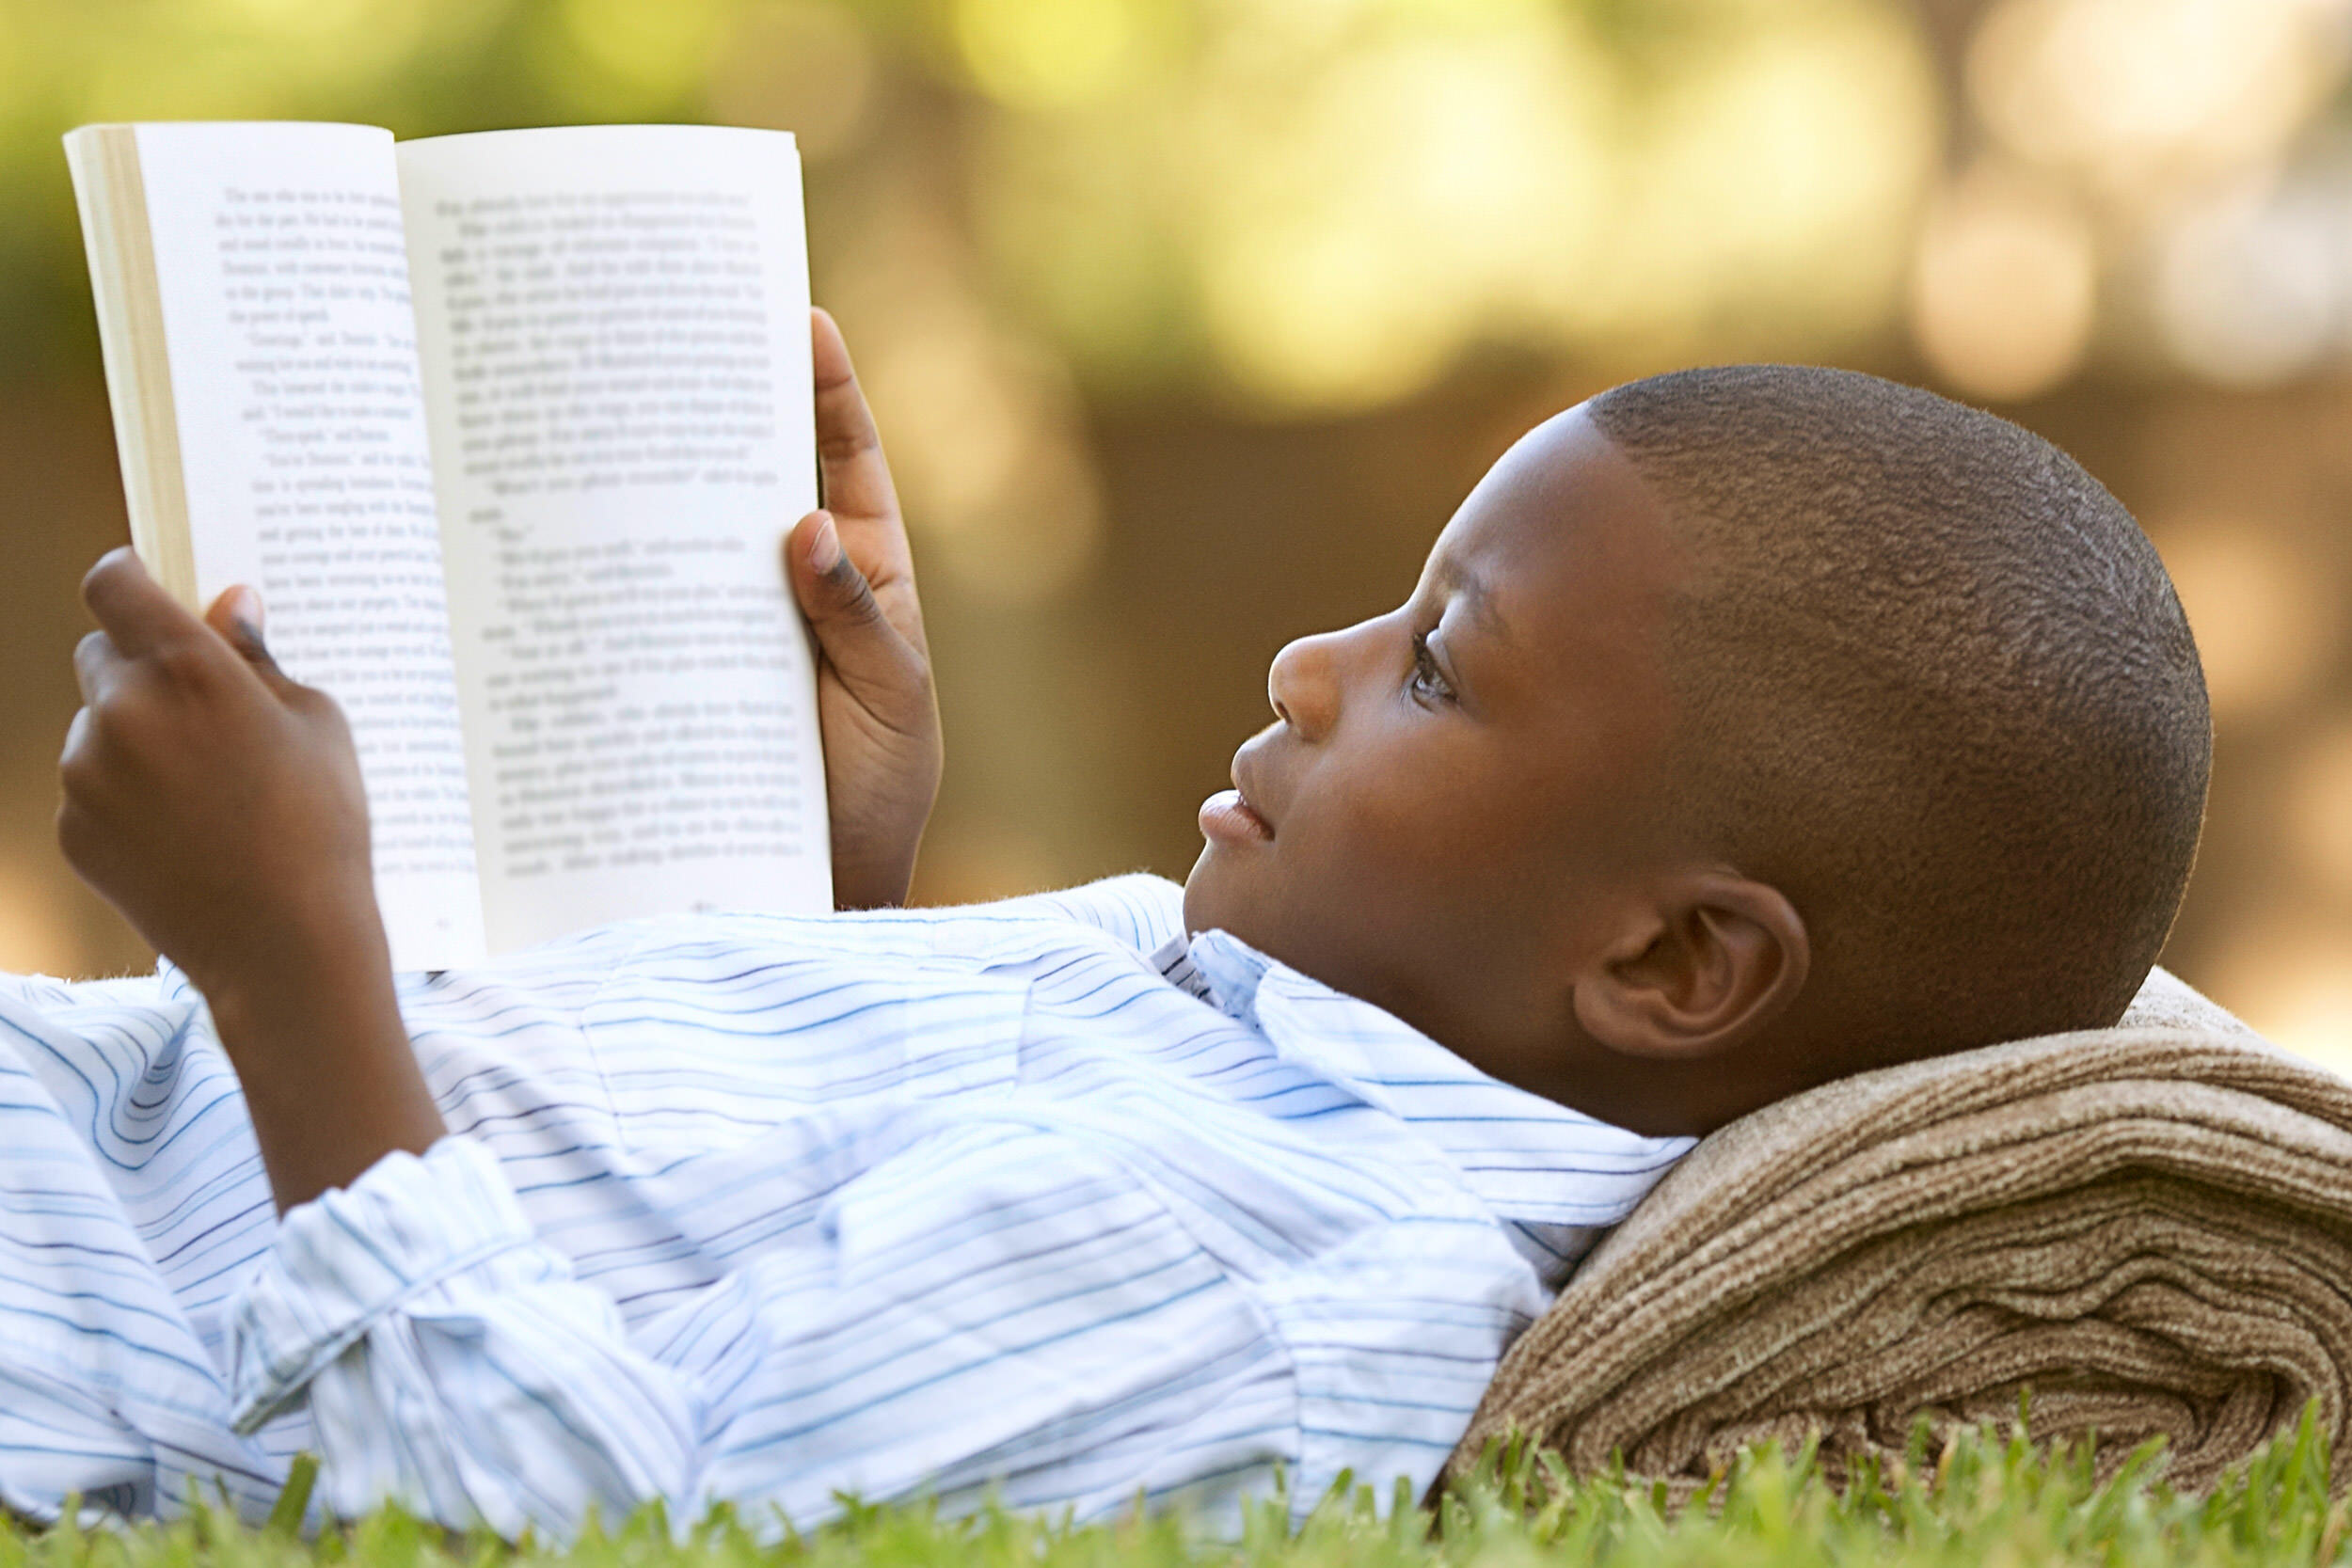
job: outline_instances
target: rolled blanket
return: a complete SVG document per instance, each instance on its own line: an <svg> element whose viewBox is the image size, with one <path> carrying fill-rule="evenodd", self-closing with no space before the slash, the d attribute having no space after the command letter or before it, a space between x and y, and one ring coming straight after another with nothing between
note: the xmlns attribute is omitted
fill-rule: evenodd
<svg viewBox="0 0 2352 1568"><path fill-rule="evenodd" d="M2094 1432L2103 1474L2151 1434L2169 1437L2174 1484L2201 1488L2317 1399L2322 1430L2333 1435L2337 1491L2352 1477L2352 1084L2267 1046L2227 1015L2159 972L2120 1027L2007 1044L1855 1076L1764 1108L1707 1138L1592 1255L1547 1315L1511 1348L1449 1467L1467 1469L1487 1439L1515 1428L1560 1449L1575 1473L1597 1471L1621 1451L1628 1470L1686 1496L1742 1442L1820 1436L1822 1465L1836 1481L1863 1454L1900 1455L1918 1416L1939 1427L2013 1418L2027 1388L2033 1434L2069 1442Z"/></svg>

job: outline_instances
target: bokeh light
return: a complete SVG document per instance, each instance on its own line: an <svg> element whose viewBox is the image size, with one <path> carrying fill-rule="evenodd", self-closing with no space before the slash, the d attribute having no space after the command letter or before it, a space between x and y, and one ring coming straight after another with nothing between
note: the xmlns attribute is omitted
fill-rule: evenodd
<svg viewBox="0 0 2352 1568"><path fill-rule="evenodd" d="M561 0L561 13L568 40L607 79L624 82L652 92L672 92L700 75L722 29L725 0L664 0L660 6L646 6L639 0Z"/></svg>
<svg viewBox="0 0 2352 1568"><path fill-rule="evenodd" d="M2260 386L2301 373L2335 346L2345 288L2352 283L2350 228L2341 199L2326 200L2313 192L2302 202L2268 199L2265 193L2247 191L2185 214L2163 239L2156 294L2157 321L2167 345L2180 363L2217 383Z"/></svg>
<svg viewBox="0 0 2352 1568"><path fill-rule="evenodd" d="M2343 68L2344 7L2337 0L1998 0L1980 24L1968 63L1973 100L1993 133L2026 156L2078 171L2119 200L2140 204L2275 158L2336 81Z"/></svg>
<svg viewBox="0 0 2352 1568"><path fill-rule="evenodd" d="M86 971L87 958L59 889L39 852L40 846L27 844L0 851L0 968L11 973L72 974Z"/></svg>
<svg viewBox="0 0 2352 1568"><path fill-rule="evenodd" d="M1134 0L959 0L953 9L955 38L978 86L992 96L1016 109L1055 110L1103 101L1132 82L1142 66L1146 23Z"/></svg>
<svg viewBox="0 0 2352 1568"><path fill-rule="evenodd" d="M2233 997L2240 1016L2272 1041L2344 1074L2352 1075L2352 922L2309 910L2283 911L2251 928L2215 959L2209 983L2218 992Z"/></svg>
<svg viewBox="0 0 2352 1568"><path fill-rule="evenodd" d="M850 150L869 127L878 72L873 48L862 25L839 6L784 2L747 6L720 35L712 60L707 100L709 115L717 122L790 130L804 156L818 162Z"/></svg>
<svg viewBox="0 0 2352 1568"><path fill-rule="evenodd" d="M2352 908L2352 719L2343 719L2323 730L2304 746L2288 774L2286 826L2293 851L2303 859L2312 884L2321 892Z"/></svg>
<svg viewBox="0 0 2352 1568"><path fill-rule="evenodd" d="M2011 401L2033 397L2062 382L2078 368L2089 346L2096 304L2098 257L2090 223L2066 194L2020 171L1989 165L1972 170L1940 195L1922 226L1912 292L1912 327L1922 352L1941 375L1958 388L1978 397Z"/></svg>
<svg viewBox="0 0 2352 1568"><path fill-rule="evenodd" d="M2314 575L2295 546L2250 519L2202 515L2161 526L2154 536L2198 641L2217 724L2223 725L2271 717L2289 706L2331 667L2342 627L2338 587Z"/></svg>
<svg viewBox="0 0 2352 1568"><path fill-rule="evenodd" d="M1877 330L1889 317L1937 137L1937 111L1924 41L1896 7L1805 0L1766 8L1731 0L1692 0L1667 41L1611 37L1571 6L1278 5L1265 0L1206 28L1178 66L1168 26L1128 18L1101 26L1140 42L1074 41L1068 81L1041 63L986 69L975 16L992 28L1022 8L976 7L957 14L972 67L999 101L1038 110L1047 124L1005 127L988 138L989 241L1089 375L1132 388L1205 370L1269 414L1333 414L1408 398L1483 344L1521 352L1654 355L1729 328L1760 351ZM1096 58L1161 62L1099 94ZM1059 23L1023 47L1059 50Z"/></svg>

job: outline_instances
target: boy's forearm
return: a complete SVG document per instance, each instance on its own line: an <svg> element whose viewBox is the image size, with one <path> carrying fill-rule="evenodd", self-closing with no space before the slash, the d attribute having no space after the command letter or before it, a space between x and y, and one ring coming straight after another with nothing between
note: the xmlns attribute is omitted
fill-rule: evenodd
<svg viewBox="0 0 2352 1568"><path fill-rule="evenodd" d="M285 676L262 642L260 605L248 589L225 593L199 621L152 580L129 549L115 549L85 578L84 597L102 627L76 646L75 666L84 699L59 761L58 841L70 863L202 990L244 1087L261 1151L281 1210L349 1182L393 1149L424 1150L445 1131L405 1039L374 893L365 787L348 726L331 698Z"/></svg>
<svg viewBox="0 0 2352 1568"><path fill-rule="evenodd" d="M352 1181L389 1152L422 1152L447 1131L416 1062L398 1007L381 929L364 928L331 939L293 943L235 983L216 984L207 995L223 1046L239 1076L276 1200L281 1212Z"/></svg>

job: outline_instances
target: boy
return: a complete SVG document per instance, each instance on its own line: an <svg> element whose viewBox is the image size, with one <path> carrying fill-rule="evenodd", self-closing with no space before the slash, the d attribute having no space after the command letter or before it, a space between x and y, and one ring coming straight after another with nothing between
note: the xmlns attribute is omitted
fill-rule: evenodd
<svg viewBox="0 0 2352 1568"><path fill-rule="evenodd" d="M1926 394L1840 372L1750 366L1633 383L1547 422L1502 457L1442 532L1413 596L1389 615L1286 647L1268 676L1276 721L1241 750L1184 890L1143 877L968 911L634 921L462 974L394 982L373 904L364 801L339 715L271 663L251 595L233 590L198 622L118 551L94 568L58 827L67 856L172 962L158 978L0 991L8 1216L0 1242L0 1501L45 1516L72 1494L124 1513L173 1508L198 1479L261 1511L300 1449L323 1456L321 1507L346 1513L395 1497L450 1524L557 1529L658 1497L686 1517L721 1499L812 1524L844 1490L1117 1510L1140 1493L1221 1511L1286 1466L1302 1507L1338 1477L1431 1479L1505 1345L1693 1136L1789 1091L1879 1062L2115 1019L2153 960L2184 884L2201 813L2208 730L2194 646L2155 556L2112 498L2044 442ZM816 630L841 896L872 907L901 899L939 768L921 616L888 474L837 333L816 321L819 446L830 502L787 543L785 569Z"/></svg>

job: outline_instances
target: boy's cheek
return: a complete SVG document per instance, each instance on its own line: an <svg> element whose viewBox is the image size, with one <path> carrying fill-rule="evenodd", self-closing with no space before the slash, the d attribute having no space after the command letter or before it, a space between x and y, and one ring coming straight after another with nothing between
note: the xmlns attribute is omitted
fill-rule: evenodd
<svg viewBox="0 0 2352 1568"><path fill-rule="evenodd" d="M1363 801L1340 824L1328 855L1348 880L1378 883L1386 891L1438 899L1457 890L1465 878L1511 869L1516 863L1508 830L1517 814L1512 809L1491 810L1473 789L1447 787L1441 777L1438 787L1409 792L1393 791L1375 800Z"/></svg>

